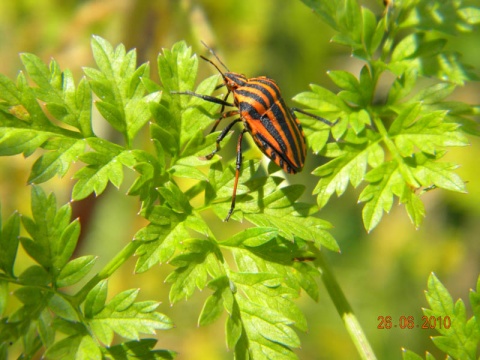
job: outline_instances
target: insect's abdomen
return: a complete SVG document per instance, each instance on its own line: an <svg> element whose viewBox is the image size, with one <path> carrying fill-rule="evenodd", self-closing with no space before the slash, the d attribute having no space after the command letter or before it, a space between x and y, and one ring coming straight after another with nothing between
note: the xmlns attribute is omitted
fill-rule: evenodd
<svg viewBox="0 0 480 360"><path fill-rule="evenodd" d="M234 92L235 102L239 109L240 115L258 147L267 156L284 170L289 173L296 173L302 170L306 155L305 137L299 121L286 105L282 98L278 87L274 81L265 77L251 78L245 86L240 87Z"/></svg>

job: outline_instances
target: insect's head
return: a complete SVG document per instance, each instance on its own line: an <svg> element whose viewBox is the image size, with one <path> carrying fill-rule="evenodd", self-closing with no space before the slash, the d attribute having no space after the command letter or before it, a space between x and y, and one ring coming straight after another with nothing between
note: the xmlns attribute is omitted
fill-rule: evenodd
<svg viewBox="0 0 480 360"><path fill-rule="evenodd" d="M239 87L244 86L247 81L247 79L245 75L231 72L228 72L223 74L224 81L226 86L230 91L234 91L235 90Z"/></svg>
<svg viewBox="0 0 480 360"><path fill-rule="evenodd" d="M215 63L203 56L200 56L202 59L208 62L214 66L222 76L224 83L228 90L233 91L239 87L244 86L248 79L242 74L234 73L229 71L225 64L221 61L214 51L204 43L202 43L217 60L226 70L226 72L222 72L221 70Z"/></svg>

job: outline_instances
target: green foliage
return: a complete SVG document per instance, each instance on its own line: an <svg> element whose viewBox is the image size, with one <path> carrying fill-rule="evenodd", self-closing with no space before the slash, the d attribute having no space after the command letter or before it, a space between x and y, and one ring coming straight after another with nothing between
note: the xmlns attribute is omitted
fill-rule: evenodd
<svg viewBox="0 0 480 360"><path fill-rule="evenodd" d="M150 65L137 66L135 49L127 52L123 45L115 47L96 35L91 41L96 68L84 68L85 77L76 85L70 71L61 69L53 59L48 66L33 54L21 54L24 69L15 82L0 74L0 155L24 154L27 158L40 150L29 176L31 185L73 172L73 201L103 193L109 183L118 188L124 184L125 167L136 175L127 193L140 199L142 216L149 222L135 234L134 239L98 273L87 279L95 262L95 256L72 258L80 232L79 220L72 220L69 203L57 209L55 195L48 196L37 186L32 186L32 218L14 214L4 223L0 238L0 314L0 354L8 354L7 343L23 341L25 358L41 352L48 358L62 358L71 353L80 358L174 358L174 351L153 349L156 341L139 335L172 328L172 321L157 311L157 301L135 301L139 290L124 290L107 301L107 279L134 254L137 258L135 272L145 272L158 264L169 263L174 268L167 277L171 305L194 296L196 290L210 289L198 319L199 325L209 325L226 313L226 344L238 359L294 359L301 342L295 330L307 331L307 320L294 302L304 290L315 301L320 297L316 277L326 273L320 264L321 247L338 252L340 248L328 231L332 225L316 216L318 206L299 201L306 187L289 184L275 174L275 167L259 168L258 152L246 151L237 193L237 205L231 221L246 222L246 227L232 236L220 236L201 214L210 209L222 220L229 210L235 175L235 159L221 161L218 155L207 161L204 156L212 152L219 132L203 135L216 118L221 106L177 92L190 91L211 96L219 81L218 75L202 80L196 88L198 59L184 42L178 42L158 56L157 67L161 85L150 79ZM440 161L447 147L467 145L465 133L478 131L469 117L475 110L466 104L446 100L456 86L475 77L468 67L459 61L459 55L446 51L442 31L471 31L478 20L478 8L462 6L461 1L434 9L446 19L439 23L429 14L435 2L395 1L380 18L354 0L306 1L336 31L333 41L352 47L353 55L365 62L358 77L343 70L330 71L329 78L341 89L338 94L317 85L294 98L299 103L337 122L332 128L311 119L302 120L311 149L330 160L312 173L320 178L315 190L320 208L326 204L334 193L341 196L350 182L354 188L364 184L358 200L365 203L363 217L366 230L371 231L392 206L395 196L404 204L414 224L419 226L426 212L419 196L425 191L436 188L465 192L464 182L454 173L455 164ZM99 137L92 126L92 99L96 108L118 142ZM35 263L16 277L15 261L19 243ZM378 83L387 72L396 77L384 97L377 94ZM21 305L12 314L6 311L11 289ZM326 285L339 310L346 301L338 288L334 291ZM417 84L426 75L437 79L424 89ZM442 338L435 341L446 350L451 342ZM141 147L141 136L148 136L152 143ZM72 295L68 288L75 284L80 290ZM199 206L197 195L205 195ZM81 165L71 170L74 161ZM336 142L328 142L331 133ZM318 262L301 261L316 258Z"/></svg>
<svg viewBox="0 0 480 360"><path fill-rule="evenodd" d="M3 316L0 325L0 341L3 345L21 340L24 344L24 357L33 357L42 346L46 349L45 356L50 359L62 359L76 353L78 358L93 359L100 359L110 352L112 358L126 358L133 347L146 354L152 347L154 343L145 343L139 339L139 333L154 334L156 329L168 329L172 327L172 322L168 317L156 311L158 303L152 301L134 302L139 290L127 290L117 295L106 304L107 290L106 280L100 282L83 297L81 293L71 296L68 287L80 282L88 276L95 262L95 256L83 256L71 259L77 244L80 228L78 219L71 221L71 208L69 203L57 209L55 195L47 196L38 186L32 186L32 218L25 216L21 217L17 214L12 215L1 229L0 240L2 248L0 260L0 281L1 287L0 312ZM14 271L19 241L35 263L16 276ZM132 340L108 349L101 347L100 342L110 347L114 332L126 339ZM17 309L11 314L6 314L6 306L10 301L10 290L20 303ZM172 358L173 353L159 350L158 358ZM29 237L19 237L21 222ZM60 333L64 335L60 341L57 335ZM154 357L158 351L150 351Z"/></svg>
<svg viewBox="0 0 480 360"><path fill-rule="evenodd" d="M259 162L253 153L247 154L238 192L238 209L231 219L246 220L257 226L225 239L218 239L199 213L211 207L222 219L229 208L235 170L232 162L223 167L219 155L208 161L201 158L213 150L218 132L205 137L203 132L211 123L220 106L194 98L173 94L174 91L193 89L199 60L182 41L158 57L158 69L162 86L148 79L148 65L135 66L135 51L126 52L122 45L115 48L99 37L93 37L92 48L97 67L84 69L87 76L76 89L68 71L62 73L54 60L49 67L31 54L22 55L26 70L36 87L28 86L24 74L20 75L17 85L3 77L0 147L3 155L23 154L30 157L39 147L46 150L34 164L30 178L34 182L46 181L56 174L64 176L74 160L85 164L72 177L77 180L72 192L72 200L80 200L93 193L100 195L110 183L119 188L124 180L124 166L139 174L127 192L142 200L142 214L150 223L138 231L132 243L104 271L94 276L73 298L58 290L78 283L88 275L95 261L93 255L71 259L80 231L79 220L70 221L71 207L66 205L57 210L54 195L47 197L38 186L32 189L32 218L22 217L24 227L31 238L20 237L20 244L36 263L17 278L13 274L13 264L18 246L19 216L14 214L6 223L2 238L6 250L1 259L5 280L23 286L14 293L28 307L13 338L8 334L12 327L11 318L5 323L4 340L36 339L26 353L38 351L43 345L47 358L58 358L73 352L85 357L115 356L138 351L158 357L171 357L174 353L153 351L151 342L139 339L139 333L153 334L155 330L171 328L171 320L156 312L157 302L134 302L138 290L128 290L115 295L107 304L107 277L131 255L137 254L136 272L145 272L158 263L168 262L176 268L166 279L171 284L170 297L171 304L192 297L196 289L210 288L214 292L207 300L199 318L199 324L205 325L217 319L224 310L228 313L226 329L227 344L239 356L296 358L291 349L301 346L298 337L291 327L307 330L306 320L293 301L304 289L312 298L318 299L318 288L314 278L319 272L311 266L294 260L322 246L338 251L338 246L328 231L330 224L312 216L316 211L315 206L297 201L304 191L304 186L283 186L283 179L259 171ZM101 115L124 140L123 145L97 137L85 120L92 114L86 103L92 100L91 90L100 100L94 103ZM154 152L132 147L135 136L151 117L150 132ZM210 94L218 83L217 75L198 84L196 92ZM201 191L205 191L205 204L195 209L189 201ZM238 270L234 270L222 258L225 251L233 253ZM193 179L195 183L190 189L182 189L177 182L179 178ZM134 342L127 342L111 347L114 333ZM55 331L66 333L67 337L56 342ZM205 165L211 166L207 174L198 168ZM37 99L45 103L45 108L38 106Z"/></svg>
<svg viewBox="0 0 480 360"><path fill-rule="evenodd" d="M460 299L454 302L448 291L435 275L431 274L428 283L428 288L426 297L431 309L423 309L424 314L429 320L429 325L439 333L439 336L432 337L433 344L452 359L477 359L477 351L480 340L480 324L478 320L480 313L480 276L477 282L477 290L470 290L470 303L474 314L471 318L467 319L466 308L465 303ZM404 349L403 359L408 360L419 360L421 357L410 351ZM436 359L432 355L427 353L426 359Z"/></svg>
<svg viewBox="0 0 480 360"><path fill-rule="evenodd" d="M302 0L338 32L331 41L351 47L353 55L365 63L358 76L345 71L331 71L327 74L340 90L337 97L326 88L311 84L311 91L298 94L294 100L332 119L340 118L331 132L336 142L325 145L326 138L315 133L324 130L324 125L306 121L310 135L309 142L314 151L332 160L314 170L313 174L320 177L316 189L318 206L323 207L335 192L339 197L344 193L349 183L355 188L365 184L358 200L364 203L363 218L365 228L369 231L377 226L385 212L390 212L395 197L404 205L413 224L418 227L426 214L420 197L426 189L439 188L460 192L466 192L465 184L454 171L457 165L439 161L445 154L448 147L468 145L465 132L479 134L478 126L468 117L475 113L474 108L459 102L446 100L456 87L466 81L479 79L468 65L463 64L458 54L446 49L446 35L472 31L479 22L480 9L463 1L444 2L419 0L407 1L391 1L382 17L378 18L367 8L359 6L356 0L340 0L328 2L317 0ZM380 94L376 89L389 72L396 77L386 93ZM429 77L434 80L424 88L418 84L422 77Z"/></svg>

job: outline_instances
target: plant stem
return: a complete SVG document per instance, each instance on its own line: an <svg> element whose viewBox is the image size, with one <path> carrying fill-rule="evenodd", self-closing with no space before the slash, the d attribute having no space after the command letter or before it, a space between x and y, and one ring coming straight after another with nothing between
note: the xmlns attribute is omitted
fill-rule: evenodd
<svg viewBox="0 0 480 360"><path fill-rule="evenodd" d="M137 249L143 242L139 241L131 241L99 272L84 286L75 294L73 298L73 302L78 305L82 303L85 299L87 295L100 281L109 277L134 254Z"/></svg>
<svg viewBox="0 0 480 360"><path fill-rule="evenodd" d="M362 359L369 360L374 360L376 357L357 318L352 309L332 272L329 266L325 260L321 252L317 250L315 262L321 273L322 280L339 314L342 319L347 330Z"/></svg>

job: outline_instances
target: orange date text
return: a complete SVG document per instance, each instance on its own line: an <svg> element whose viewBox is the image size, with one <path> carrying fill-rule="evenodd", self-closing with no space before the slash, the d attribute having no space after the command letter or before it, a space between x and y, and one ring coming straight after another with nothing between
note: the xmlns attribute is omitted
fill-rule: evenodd
<svg viewBox="0 0 480 360"><path fill-rule="evenodd" d="M421 321L419 321L413 316L404 316L402 315L395 319L391 316L377 316L378 325L377 323L377 329L386 330L397 328L402 329L412 329L416 328L423 329L449 329L451 326L451 320L448 315L443 317L441 316L436 317L434 316L422 316Z"/></svg>

